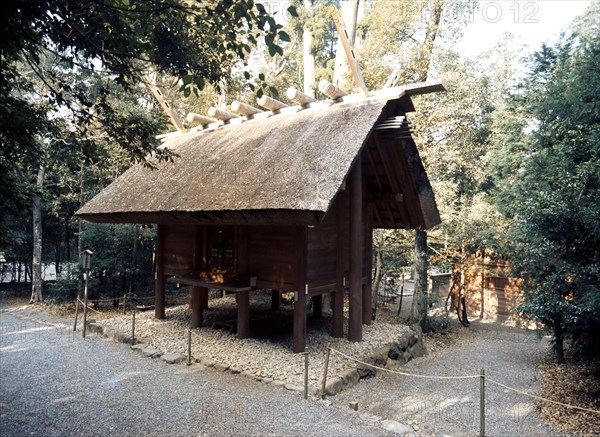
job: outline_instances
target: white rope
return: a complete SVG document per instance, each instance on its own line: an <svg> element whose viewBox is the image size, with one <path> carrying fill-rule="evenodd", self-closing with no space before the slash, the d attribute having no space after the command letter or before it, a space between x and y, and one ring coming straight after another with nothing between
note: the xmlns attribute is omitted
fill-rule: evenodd
<svg viewBox="0 0 600 437"><path fill-rule="evenodd" d="M375 369L391 373L405 376L409 376L418 378L437 379L467 379L480 378L480 375L472 375L450 376L442 376L426 375L414 374L396 371L373 365L359 360L343 353L332 348L328 348L333 352L358 363Z"/></svg>
<svg viewBox="0 0 600 437"><path fill-rule="evenodd" d="M569 408L576 409L597 414L600 414L600 411L563 403L538 396L514 388L501 383L484 375L473 375L451 376L424 375L401 372L388 369L370 364L357 359L345 354L330 347L328 349L339 355L363 365L379 370L394 374L419 378L436 379L471 379L483 377L486 381L517 393L537 399L545 402L549 402Z"/></svg>
<svg viewBox="0 0 600 437"><path fill-rule="evenodd" d="M499 386L517 393L531 397L539 400L556 404L570 408L590 412L597 414L600 414L600 411L572 405L552 400L531 394L508 386L494 380L486 376L486 380L490 382Z"/></svg>

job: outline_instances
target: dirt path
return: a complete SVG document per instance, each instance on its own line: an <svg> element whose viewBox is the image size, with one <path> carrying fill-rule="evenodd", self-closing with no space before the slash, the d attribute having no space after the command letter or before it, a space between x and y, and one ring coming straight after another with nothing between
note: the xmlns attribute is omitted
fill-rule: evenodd
<svg viewBox="0 0 600 437"><path fill-rule="evenodd" d="M455 436L473 436L479 433L480 378L452 380L416 378L387 373L362 382L357 386L336 396L334 402L341 405L357 400L360 409L381 417L412 425L422 435L449 434ZM486 375L506 385L539 395L539 382L541 375L536 366L545 356L549 347L547 338L539 339L535 332L494 324L475 323L469 329L461 328L460 339L456 345L437 351L430 352L428 356L410 362L400 369L405 372L426 375L478 375L481 369L485 369ZM533 399L493 385L488 382L486 386L486 436L538 436L561 435L559 431L543 423L536 409Z"/></svg>

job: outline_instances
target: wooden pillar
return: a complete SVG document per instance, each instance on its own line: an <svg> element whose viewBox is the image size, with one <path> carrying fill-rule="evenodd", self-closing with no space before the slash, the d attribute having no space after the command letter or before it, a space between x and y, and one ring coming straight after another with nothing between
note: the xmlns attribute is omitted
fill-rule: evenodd
<svg viewBox="0 0 600 437"><path fill-rule="evenodd" d="M250 306L250 291L242 291L237 294L238 315L237 316L237 338L242 339L249 337Z"/></svg>
<svg viewBox="0 0 600 437"><path fill-rule="evenodd" d="M157 239L155 253L155 269L156 267L155 276L155 318L160 319L165 319L165 286L166 288L164 269L164 254L166 225L161 224L157 224Z"/></svg>
<svg viewBox="0 0 600 437"><path fill-rule="evenodd" d="M272 310L275 311L279 310L281 297L281 292L278 290L271 290L272 304Z"/></svg>
<svg viewBox="0 0 600 437"><path fill-rule="evenodd" d="M194 237L193 254L193 265L194 275L198 275L203 266L203 260L206 241L206 226L197 226ZM190 301L192 313L191 328L198 328L202 326L203 322L203 303L202 299L203 293L206 289L201 287L192 286L190 290Z"/></svg>
<svg viewBox="0 0 600 437"><path fill-rule="evenodd" d="M372 324L372 303L371 299L372 289L372 267L373 227L373 204L370 203L364 208L365 214L364 256L364 275L367 281L363 284L362 305L362 318L363 324L368 325Z"/></svg>
<svg viewBox="0 0 600 437"><path fill-rule="evenodd" d="M333 320L332 335L335 339L343 337L343 308L345 288L344 286L345 264L345 257L346 253L344 249L345 231L345 220L347 208L346 194L340 191L337 196L336 205L336 291L332 295L332 306Z"/></svg>
<svg viewBox="0 0 600 437"><path fill-rule="evenodd" d="M306 282L306 237L307 227L298 227L298 235L296 239L296 246L298 255L296 265L296 289L294 306L293 329L293 352L297 353L305 351L306 337L306 302L307 296L306 292L308 286Z"/></svg>
<svg viewBox="0 0 600 437"><path fill-rule="evenodd" d="M313 297L313 317L317 319L322 317L323 297L323 295L318 295Z"/></svg>
<svg viewBox="0 0 600 437"><path fill-rule="evenodd" d="M191 325L192 328L198 328L202 326L203 320L203 311L201 299L201 293L202 287L192 286L190 291L192 312Z"/></svg>
<svg viewBox="0 0 600 437"><path fill-rule="evenodd" d="M362 341L362 289L363 251L363 228L362 224L363 220L362 201L362 176L360 155L354 165L349 177L350 228L349 237L349 255L350 259L349 272L350 287L349 300L349 323L348 340L355 342Z"/></svg>
<svg viewBox="0 0 600 437"><path fill-rule="evenodd" d="M204 311L204 309L208 309L208 289L206 288L201 288L200 298L201 302L201 307Z"/></svg>

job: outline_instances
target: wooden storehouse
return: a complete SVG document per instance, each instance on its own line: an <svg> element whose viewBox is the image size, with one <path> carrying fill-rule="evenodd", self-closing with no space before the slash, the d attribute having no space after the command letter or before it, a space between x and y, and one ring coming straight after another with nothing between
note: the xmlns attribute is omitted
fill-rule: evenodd
<svg viewBox="0 0 600 437"><path fill-rule="evenodd" d="M255 290L272 290L275 308L281 291L294 292L293 351L304 351L308 298L313 297L315 316L321 314L322 294L332 294L333 337L344 336L343 293L349 293L348 340L362 341L362 325L371 323L372 228L429 228L438 224L440 220L433 193L405 117L406 113L414 110L411 95L443 90L440 84L423 83L375 92L366 98L353 95L334 100L278 109L219 122L167 138L164 144L177 154L172 162L157 162L154 170L138 165L132 167L77 212L80 217L93 222L114 223L150 223L158 225L155 298L157 318L165 318L165 281L191 285L192 327L201 327L209 288L218 288L237 293L239 338L248 337L250 328L250 294Z"/></svg>
<svg viewBox="0 0 600 437"><path fill-rule="evenodd" d="M518 278L512 277L509 259L487 250L482 250L468 257L463 264L457 263L452 266L452 279L459 283L463 281L468 315L474 317L505 320L518 319L518 314L514 312L514 309L522 299L522 293L523 281Z"/></svg>

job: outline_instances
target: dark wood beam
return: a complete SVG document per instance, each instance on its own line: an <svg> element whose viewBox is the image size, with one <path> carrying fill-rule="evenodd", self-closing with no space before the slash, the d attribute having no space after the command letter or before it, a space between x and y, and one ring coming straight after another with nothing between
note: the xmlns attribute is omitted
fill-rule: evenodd
<svg viewBox="0 0 600 437"><path fill-rule="evenodd" d="M166 284L164 270L164 256L166 232L166 225L157 225L157 240L155 252L155 318L160 319L165 319L165 290Z"/></svg>
<svg viewBox="0 0 600 437"><path fill-rule="evenodd" d="M195 273L205 270L206 264L206 226L197 226L194 237L193 269ZM190 290L191 306L192 313L191 326L193 328L198 328L202 326L203 320L203 310L202 287L196 286L192 286Z"/></svg>
<svg viewBox="0 0 600 437"><path fill-rule="evenodd" d="M336 212L336 291L332 295L332 306L333 320L332 335L335 339L343 337L343 304L345 291L344 282L345 259L346 253L344 249L345 229L346 212L348 207L347 202L347 193L338 192L335 204Z"/></svg>
<svg viewBox="0 0 600 437"><path fill-rule="evenodd" d="M373 140L383 161L387 163L386 168L386 173L390 180L394 180L394 184L393 188L395 193L403 193L402 202L388 202L387 205L393 223L396 223L392 207L396 207L400 214L402 222L402 226L408 228L412 225L414 218L414 212L411 207L410 198L404 195L408 190L410 195L411 186L404 176L405 169L400 170L397 166L402 166L402 157L396 157L394 147L399 147L400 145L396 143L384 142L378 134L374 140ZM395 162L395 166L390 164Z"/></svg>
<svg viewBox="0 0 600 437"><path fill-rule="evenodd" d="M306 302L307 297L306 268L306 263L307 227L298 227L298 232L296 240L296 245L298 252L296 264L296 286L293 321L293 352L297 353L305 351L306 341Z"/></svg>
<svg viewBox="0 0 600 437"><path fill-rule="evenodd" d="M271 307L273 311L277 311L278 310L280 306L281 296L281 292L278 290L271 290Z"/></svg>
<svg viewBox="0 0 600 437"><path fill-rule="evenodd" d="M373 145L373 151L377 153L383 165L386 178L393 193L400 193L401 191L400 187L397 180L392 176L392 166L388 156L386 156L379 146L378 142L375 140L375 136L371 135L369 139L369 145ZM388 212L390 216L391 223L395 224L394 215L392 211L388 202L386 202L385 207Z"/></svg>
<svg viewBox="0 0 600 437"><path fill-rule="evenodd" d="M403 194L399 193L394 193L372 192L366 192L364 199L368 202L372 202L370 203L376 202L399 203L403 203L404 199Z"/></svg>
<svg viewBox="0 0 600 437"><path fill-rule="evenodd" d="M364 274L366 278L366 282L363 286L362 303L362 322L366 325L370 325L372 321L372 303L371 299L372 289L372 261L373 231L373 205L369 203L363 208L365 221L364 250Z"/></svg>
<svg viewBox="0 0 600 437"><path fill-rule="evenodd" d="M249 336L250 307L250 291L243 291L238 293L237 294L237 303L238 307L237 322L237 339L243 339Z"/></svg>
<svg viewBox="0 0 600 437"><path fill-rule="evenodd" d="M191 328L201 328L203 321L203 313L201 293L201 287L192 286L190 291L192 312L191 323Z"/></svg>
<svg viewBox="0 0 600 437"><path fill-rule="evenodd" d="M322 295L316 295L312 297L313 303L313 318L318 319L322 317L322 312L323 302Z"/></svg>
<svg viewBox="0 0 600 437"><path fill-rule="evenodd" d="M372 155L370 148L370 144L368 144L364 147L365 153L365 154L372 169L376 182L379 191L383 191L383 186L377 172L377 165Z"/></svg>
<svg viewBox="0 0 600 437"><path fill-rule="evenodd" d="M349 302L349 326L348 339L353 342L362 341L362 282L363 252L362 248L363 244L363 229L362 220L363 216L362 205L362 169L360 155L354 165L351 171L349 179L350 191L349 195L350 211L350 218L349 255L350 259L349 272L350 287Z"/></svg>

